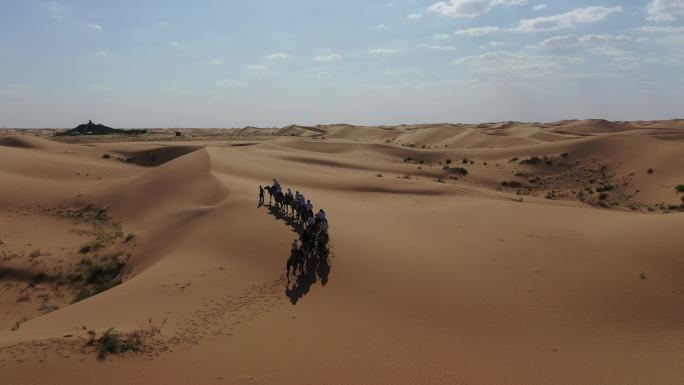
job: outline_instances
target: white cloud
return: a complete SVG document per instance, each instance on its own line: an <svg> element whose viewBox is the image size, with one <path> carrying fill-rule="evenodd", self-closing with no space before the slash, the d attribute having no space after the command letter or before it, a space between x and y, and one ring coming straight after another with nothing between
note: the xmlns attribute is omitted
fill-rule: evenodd
<svg viewBox="0 0 684 385"><path fill-rule="evenodd" d="M176 41L171 41L173 42L168 43L168 46L172 48L180 48L184 46L184 44L180 42Z"/></svg>
<svg viewBox="0 0 684 385"><path fill-rule="evenodd" d="M638 59L633 57L618 57L613 60L613 64L608 67L613 67L619 70L630 71L636 70L641 67L640 63Z"/></svg>
<svg viewBox="0 0 684 385"><path fill-rule="evenodd" d="M247 66L247 70L251 72L263 72L268 70L270 68L266 65L258 64L251 64Z"/></svg>
<svg viewBox="0 0 684 385"><path fill-rule="evenodd" d="M594 47L587 50L598 55L614 57L630 55L632 52L619 49L612 46L600 46Z"/></svg>
<svg viewBox="0 0 684 385"><path fill-rule="evenodd" d="M449 17L465 17L472 18L488 12L494 7L498 5L526 5L528 0L448 0L446 1L442 1L432 4L426 11L440 14Z"/></svg>
<svg viewBox="0 0 684 385"><path fill-rule="evenodd" d="M443 40L448 38L451 35L447 34L433 34L433 39L439 40Z"/></svg>
<svg viewBox="0 0 684 385"><path fill-rule="evenodd" d="M426 48L430 50L449 51L457 50L456 49L456 47L450 46L433 45L429 44L421 44L420 47Z"/></svg>
<svg viewBox="0 0 684 385"><path fill-rule="evenodd" d="M273 53L266 56L266 59L272 61L286 61L290 59L291 57L290 55L286 53L279 52L277 53Z"/></svg>
<svg viewBox="0 0 684 385"><path fill-rule="evenodd" d="M385 28L385 25L383 24L379 24L375 27L378 29L382 29Z"/></svg>
<svg viewBox="0 0 684 385"><path fill-rule="evenodd" d="M265 77L269 76L272 77L276 77L280 75L280 72L271 71L270 67L266 65L260 64L249 64L246 68L252 75L260 77Z"/></svg>
<svg viewBox="0 0 684 385"><path fill-rule="evenodd" d="M371 49L367 52L372 55L379 55L394 54L400 52L396 49L388 48L374 48L376 49Z"/></svg>
<svg viewBox="0 0 684 385"><path fill-rule="evenodd" d="M494 51L478 55L463 57L452 62L451 64L467 66L474 72L483 74L517 76L535 76L543 73L556 72L562 71L568 65L575 65L584 63L583 59L579 58L555 56L535 56L520 52Z"/></svg>
<svg viewBox="0 0 684 385"><path fill-rule="evenodd" d="M342 58L342 56L334 52L333 52L326 50L325 51L318 55L312 59L316 61L327 62L340 61Z"/></svg>
<svg viewBox="0 0 684 385"><path fill-rule="evenodd" d="M103 27L98 24L89 24L88 27L96 30L101 31L103 30Z"/></svg>
<svg viewBox="0 0 684 385"><path fill-rule="evenodd" d="M543 41L538 45L545 47L570 47L581 46L604 45L623 43L632 41L631 37L622 35L598 34L594 34L579 36L568 34L570 35L554 36Z"/></svg>
<svg viewBox="0 0 684 385"><path fill-rule="evenodd" d="M479 47L483 50L486 50L491 48L494 49L500 48L508 45L506 44L508 43L496 41L492 41Z"/></svg>
<svg viewBox="0 0 684 385"><path fill-rule="evenodd" d="M223 63L223 61L218 59L213 59L215 60L211 60L210 59L209 64L216 65L222 65Z"/></svg>
<svg viewBox="0 0 684 385"><path fill-rule="evenodd" d="M651 39L647 37L642 36L635 40L636 42L640 43L647 42L651 41Z"/></svg>
<svg viewBox="0 0 684 385"><path fill-rule="evenodd" d="M422 14L413 13L411 14L410 14L406 17L410 20L417 20L421 18L422 18Z"/></svg>
<svg viewBox="0 0 684 385"><path fill-rule="evenodd" d="M657 21L670 21L680 17L684 16L684 0L654 0L648 5L647 10L648 15L647 19Z"/></svg>
<svg viewBox="0 0 684 385"><path fill-rule="evenodd" d="M641 27L636 29L643 32L656 33L679 33L684 32L684 26L680 27L666 26L644 26L646 27Z"/></svg>
<svg viewBox="0 0 684 385"><path fill-rule="evenodd" d="M498 31L500 29L498 27L488 26L483 26L485 27L480 27L458 30L453 33L457 35L476 36L480 36L488 34L494 32Z"/></svg>
<svg viewBox="0 0 684 385"><path fill-rule="evenodd" d="M545 9L549 7L548 6L547 4L539 4L534 6L531 8L535 11L540 11Z"/></svg>
<svg viewBox="0 0 684 385"><path fill-rule="evenodd" d="M571 28L580 23L592 23L604 20L613 13L622 12L622 7L618 6L612 8L602 7L592 7L580 8L561 14L551 16L541 17L531 19L521 20L517 30L530 32L541 31L550 31Z"/></svg>
<svg viewBox="0 0 684 385"><path fill-rule="evenodd" d="M239 87L243 87L249 84L245 81L233 79L223 79L216 82L217 86L231 88Z"/></svg>

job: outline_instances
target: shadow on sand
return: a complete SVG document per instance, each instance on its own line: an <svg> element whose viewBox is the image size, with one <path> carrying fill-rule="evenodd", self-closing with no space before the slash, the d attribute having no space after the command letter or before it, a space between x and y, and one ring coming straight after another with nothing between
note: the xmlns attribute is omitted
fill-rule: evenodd
<svg viewBox="0 0 684 385"><path fill-rule="evenodd" d="M293 305L297 303L301 298L309 292L312 285L320 279L322 287L326 285L329 279L331 268L329 261L330 251L327 242L323 243L318 243L305 253L305 257L303 269L299 275L293 273L292 275L288 274L288 281L285 293ZM298 234L300 239L305 230L302 224L273 206L268 206L269 214L280 220L284 221L291 229Z"/></svg>

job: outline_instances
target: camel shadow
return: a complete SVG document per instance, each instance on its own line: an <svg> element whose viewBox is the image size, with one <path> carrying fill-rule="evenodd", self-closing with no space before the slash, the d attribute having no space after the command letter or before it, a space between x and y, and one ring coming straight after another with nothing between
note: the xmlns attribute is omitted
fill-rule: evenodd
<svg viewBox="0 0 684 385"><path fill-rule="evenodd" d="M299 235L303 234L304 228L302 224L294 218L285 214L275 206L268 206L269 214L273 216L277 219L283 221Z"/></svg>
<svg viewBox="0 0 684 385"><path fill-rule="evenodd" d="M320 280L322 286L328 284L331 267L329 260L330 254L330 250L327 241L323 244L319 244L311 249L307 254L304 266L304 271L298 275L294 274L288 274L285 294L295 306L301 298L310 292L311 286ZM285 222L292 230L301 236L305 230L302 224L294 218L287 215L273 205L268 207L269 214L273 216L277 219Z"/></svg>

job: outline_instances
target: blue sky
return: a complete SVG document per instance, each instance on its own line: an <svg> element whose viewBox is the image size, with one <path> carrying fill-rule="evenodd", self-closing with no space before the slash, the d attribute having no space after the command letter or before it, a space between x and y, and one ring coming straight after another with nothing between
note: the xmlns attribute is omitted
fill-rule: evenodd
<svg viewBox="0 0 684 385"><path fill-rule="evenodd" d="M509 120L538 121L594 117L622 120L684 117L684 0L564 0L403 0L367 1L277 0L223 1L215 0L75 1L0 0L0 127L70 127L90 118L117 127L230 127L328 123L385 124L440 122L475 122Z"/></svg>

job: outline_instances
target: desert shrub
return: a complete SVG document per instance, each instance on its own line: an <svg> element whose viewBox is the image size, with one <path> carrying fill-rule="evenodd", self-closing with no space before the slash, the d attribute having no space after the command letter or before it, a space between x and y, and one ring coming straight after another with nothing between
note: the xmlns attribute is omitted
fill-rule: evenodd
<svg viewBox="0 0 684 385"><path fill-rule="evenodd" d="M608 199L608 194L604 192L600 193L598 198L599 200L604 201Z"/></svg>
<svg viewBox="0 0 684 385"><path fill-rule="evenodd" d="M23 318L15 322L12 325L10 329L11 331L15 331L19 329L22 323L26 322L30 318L26 317L23 317Z"/></svg>
<svg viewBox="0 0 684 385"><path fill-rule="evenodd" d="M380 173L379 173L375 176L380 178L384 176Z"/></svg>
<svg viewBox="0 0 684 385"><path fill-rule="evenodd" d="M451 169L449 169L453 172L464 176L468 175L468 170L464 168L460 167L456 167Z"/></svg>
<svg viewBox="0 0 684 385"><path fill-rule="evenodd" d="M106 153L102 155L102 158L105 159L110 159L111 157L111 155L107 153Z"/></svg>
<svg viewBox="0 0 684 385"><path fill-rule="evenodd" d="M452 160L450 159L446 159L446 162L445 162L447 165L452 163Z"/></svg>
<svg viewBox="0 0 684 385"><path fill-rule="evenodd" d="M517 162L519 159L518 157L513 157L515 158L511 158L509 161L509 163Z"/></svg>
<svg viewBox="0 0 684 385"><path fill-rule="evenodd" d="M654 170L652 169L648 169L647 174L649 174L649 175L654 173Z"/></svg>
<svg viewBox="0 0 684 385"><path fill-rule="evenodd" d="M684 193L684 184L680 184L676 186L675 187L676 191L679 193Z"/></svg>
<svg viewBox="0 0 684 385"><path fill-rule="evenodd" d="M567 153L562 153L561 156L563 158L568 158L569 154L570 153L565 152Z"/></svg>
<svg viewBox="0 0 684 385"><path fill-rule="evenodd" d="M86 345L97 347L98 351L98 359L103 360L110 354L119 354L131 351L140 351L143 345L143 336L139 333L133 333L128 336L124 337L111 328L106 331L98 338L95 330L88 331L89 339Z"/></svg>
<svg viewBox="0 0 684 385"><path fill-rule="evenodd" d="M519 162L522 164L534 165L538 165L542 163L543 161L543 159L536 156L532 156L532 157L525 159Z"/></svg>
<svg viewBox="0 0 684 385"><path fill-rule="evenodd" d="M503 181L501 184L501 186L505 187L514 188L521 188L523 187L522 183L521 183L517 181Z"/></svg>
<svg viewBox="0 0 684 385"><path fill-rule="evenodd" d="M107 290L120 284L122 280L121 276L126 263L120 257L120 253L116 253L98 260L95 260L87 258L82 260L77 266L79 273L70 277L73 282L82 282L82 285L76 294L73 301L74 303L90 297Z"/></svg>
<svg viewBox="0 0 684 385"><path fill-rule="evenodd" d="M614 190L614 186L609 184L601 186L596 189L596 192L606 192Z"/></svg>
<svg viewBox="0 0 684 385"><path fill-rule="evenodd" d="M469 162L470 161L466 158L465 157L462 161L463 164L468 164Z"/></svg>

